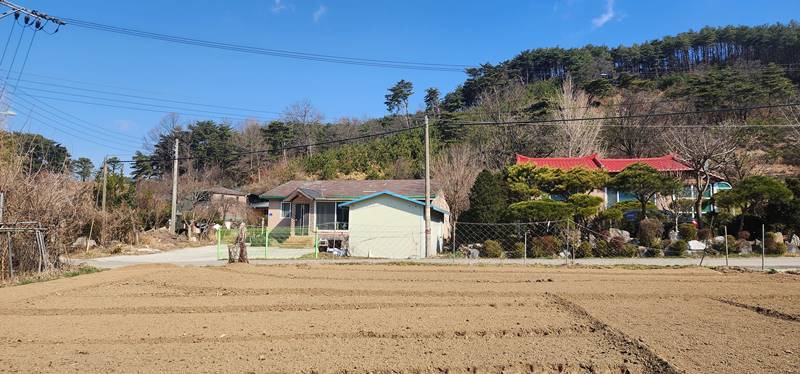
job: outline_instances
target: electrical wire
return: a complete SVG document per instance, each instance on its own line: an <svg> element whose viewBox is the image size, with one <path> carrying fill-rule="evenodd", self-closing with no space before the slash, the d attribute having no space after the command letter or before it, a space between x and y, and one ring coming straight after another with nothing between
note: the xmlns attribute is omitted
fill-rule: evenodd
<svg viewBox="0 0 800 374"><path fill-rule="evenodd" d="M245 53L302 60L362 66L416 70L455 72L463 73L465 69L471 67L467 65L388 60L362 58L302 52L278 49L272 49L218 42L204 40L157 33L109 25L69 18L62 18L71 25L101 31L155 40Z"/></svg>
<svg viewBox="0 0 800 374"><path fill-rule="evenodd" d="M14 30L15 30L16 22L12 22L12 24L7 40L3 49L2 56L1 58L0 56L0 67L2 67L3 63L5 60L7 49L10 43Z"/></svg>
<svg viewBox="0 0 800 374"><path fill-rule="evenodd" d="M787 103L785 104L777 104L735 108L726 108L696 111L654 113L647 115L615 116L578 118L563 120L542 120L498 122L462 122L444 123L439 126L465 126L528 125L539 124L556 126L560 122L587 121L596 121L614 119L660 116L672 116L717 113L736 111L745 111L769 108L776 108L800 106L800 103ZM250 151L231 153L227 156L239 156L263 153L273 153L287 150L302 149L339 143L412 131L425 126L417 125L406 128L342 139L331 140L317 143ZM712 128L716 127L723 128L743 127L754 128L773 128L777 127L794 128L800 128L800 125L748 125L722 124L716 125L704 124L702 125L669 125L664 127L675 128ZM129 163L144 162L174 161L175 158L168 158L158 159L149 157L138 160L128 160L120 161ZM209 156L186 156L177 158L178 160L205 159Z"/></svg>

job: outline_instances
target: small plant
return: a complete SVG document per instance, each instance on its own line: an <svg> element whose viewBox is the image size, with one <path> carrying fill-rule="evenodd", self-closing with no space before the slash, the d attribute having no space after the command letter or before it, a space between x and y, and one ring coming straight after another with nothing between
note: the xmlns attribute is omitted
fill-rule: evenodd
<svg viewBox="0 0 800 374"><path fill-rule="evenodd" d="M480 257L496 258L500 258L502 255L502 248L499 242L494 240L486 240L480 252Z"/></svg>
<svg viewBox="0 0 800 374"><path fill-rule="evenodd" d="M716 252L721 253L725 253L725 242L727 242L727 248L729 253L734 253L738 252L738 247L735 238L731 235L727 235L724 242L716 242L711 246Z"/></svg>
<svg viewBox="0 0 800 374"><path fill-rule="evenodd" d="M683 241L697 240L697 236L698 232L696 227L690 223L679 224L678 229L680 239L685 240Z"/></svg>
<svg viewBox="0 0 800 374"><path fill-rule="evenodd" d="M507 257L512 258L521 258L525 257L525 253L526 249L524 243L520 242L516 242L512 247L507 253Z"/></svg>
<svg viewBox="0 0 800 374"><path fill-rule="evenodd" d="M575 257L578 258L593 257L593 252L591 244L589 242L583 241L585 242L582 242L576 247L575 252Z"/></svg>
<svg viewBox="0 0 800 374"><path fill-rule="evenodd" d="M688 249L688 245L687 241L683 240L679 240L674 242L673 242L665 253L666 256L677 257L683 257L687 255Z"/></svg>

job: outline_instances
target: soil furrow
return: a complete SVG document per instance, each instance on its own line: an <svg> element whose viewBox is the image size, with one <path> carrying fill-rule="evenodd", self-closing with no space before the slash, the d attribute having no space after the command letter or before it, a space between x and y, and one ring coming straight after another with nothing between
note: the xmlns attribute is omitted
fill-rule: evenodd
<svg viewBox="0 0 800 374"><path fill-rule="evenodd" d="M800 316L798 315L784 313L776 310L756 305L752 305L738 302L726 299L716 298L712 298L712 299L728 305L753 311L759 314L770 317L788 321L796 322L800 322Z"/></svg>

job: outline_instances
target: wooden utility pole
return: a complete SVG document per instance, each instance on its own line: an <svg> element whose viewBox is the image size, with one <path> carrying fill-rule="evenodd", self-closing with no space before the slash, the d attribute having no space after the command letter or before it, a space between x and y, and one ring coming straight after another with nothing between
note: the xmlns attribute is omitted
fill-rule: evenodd
<svg viewBox="0 0 800 374"><path fill-rule="evenodd" d="M178 172L179 139L176 136L174 148L173 171L173 181L172 190L171 209L170 232L174 234L176 233L177 207L177 194Z"/></svg>
<svg viewBox="0 0 800 374"><path fill-rule="evenodd" d="M424 119L425 125L424 129L425 157L425 206L424 210L425 220L425 250L426 257L431 257L435 255L434 250L431 244L431 203L430 198L431 194L430 175L430 151L429 128L429 122L427 114Z"/></svg>
<svg viewBox="0 0 800 374"><path fill-rule="evenodd" d="M103 213L106 213L107 190L107 179L108 169L107 158L104 158L102 173L103 173L102 199L101 207Z"/></svg>

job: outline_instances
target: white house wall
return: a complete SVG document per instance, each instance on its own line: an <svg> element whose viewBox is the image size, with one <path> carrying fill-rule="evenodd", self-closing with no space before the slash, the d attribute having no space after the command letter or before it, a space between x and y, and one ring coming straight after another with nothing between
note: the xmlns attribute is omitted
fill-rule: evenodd
<svg viewBox="0 0 800 374"><path fill-rule="evenodd" d="M420 205L387 195L383 195L350 205L349 248L351 256L386 258L401 258L424 257L424 222L422 218L422 209ZM436 232L441 230L431 230Z"/></svg>

